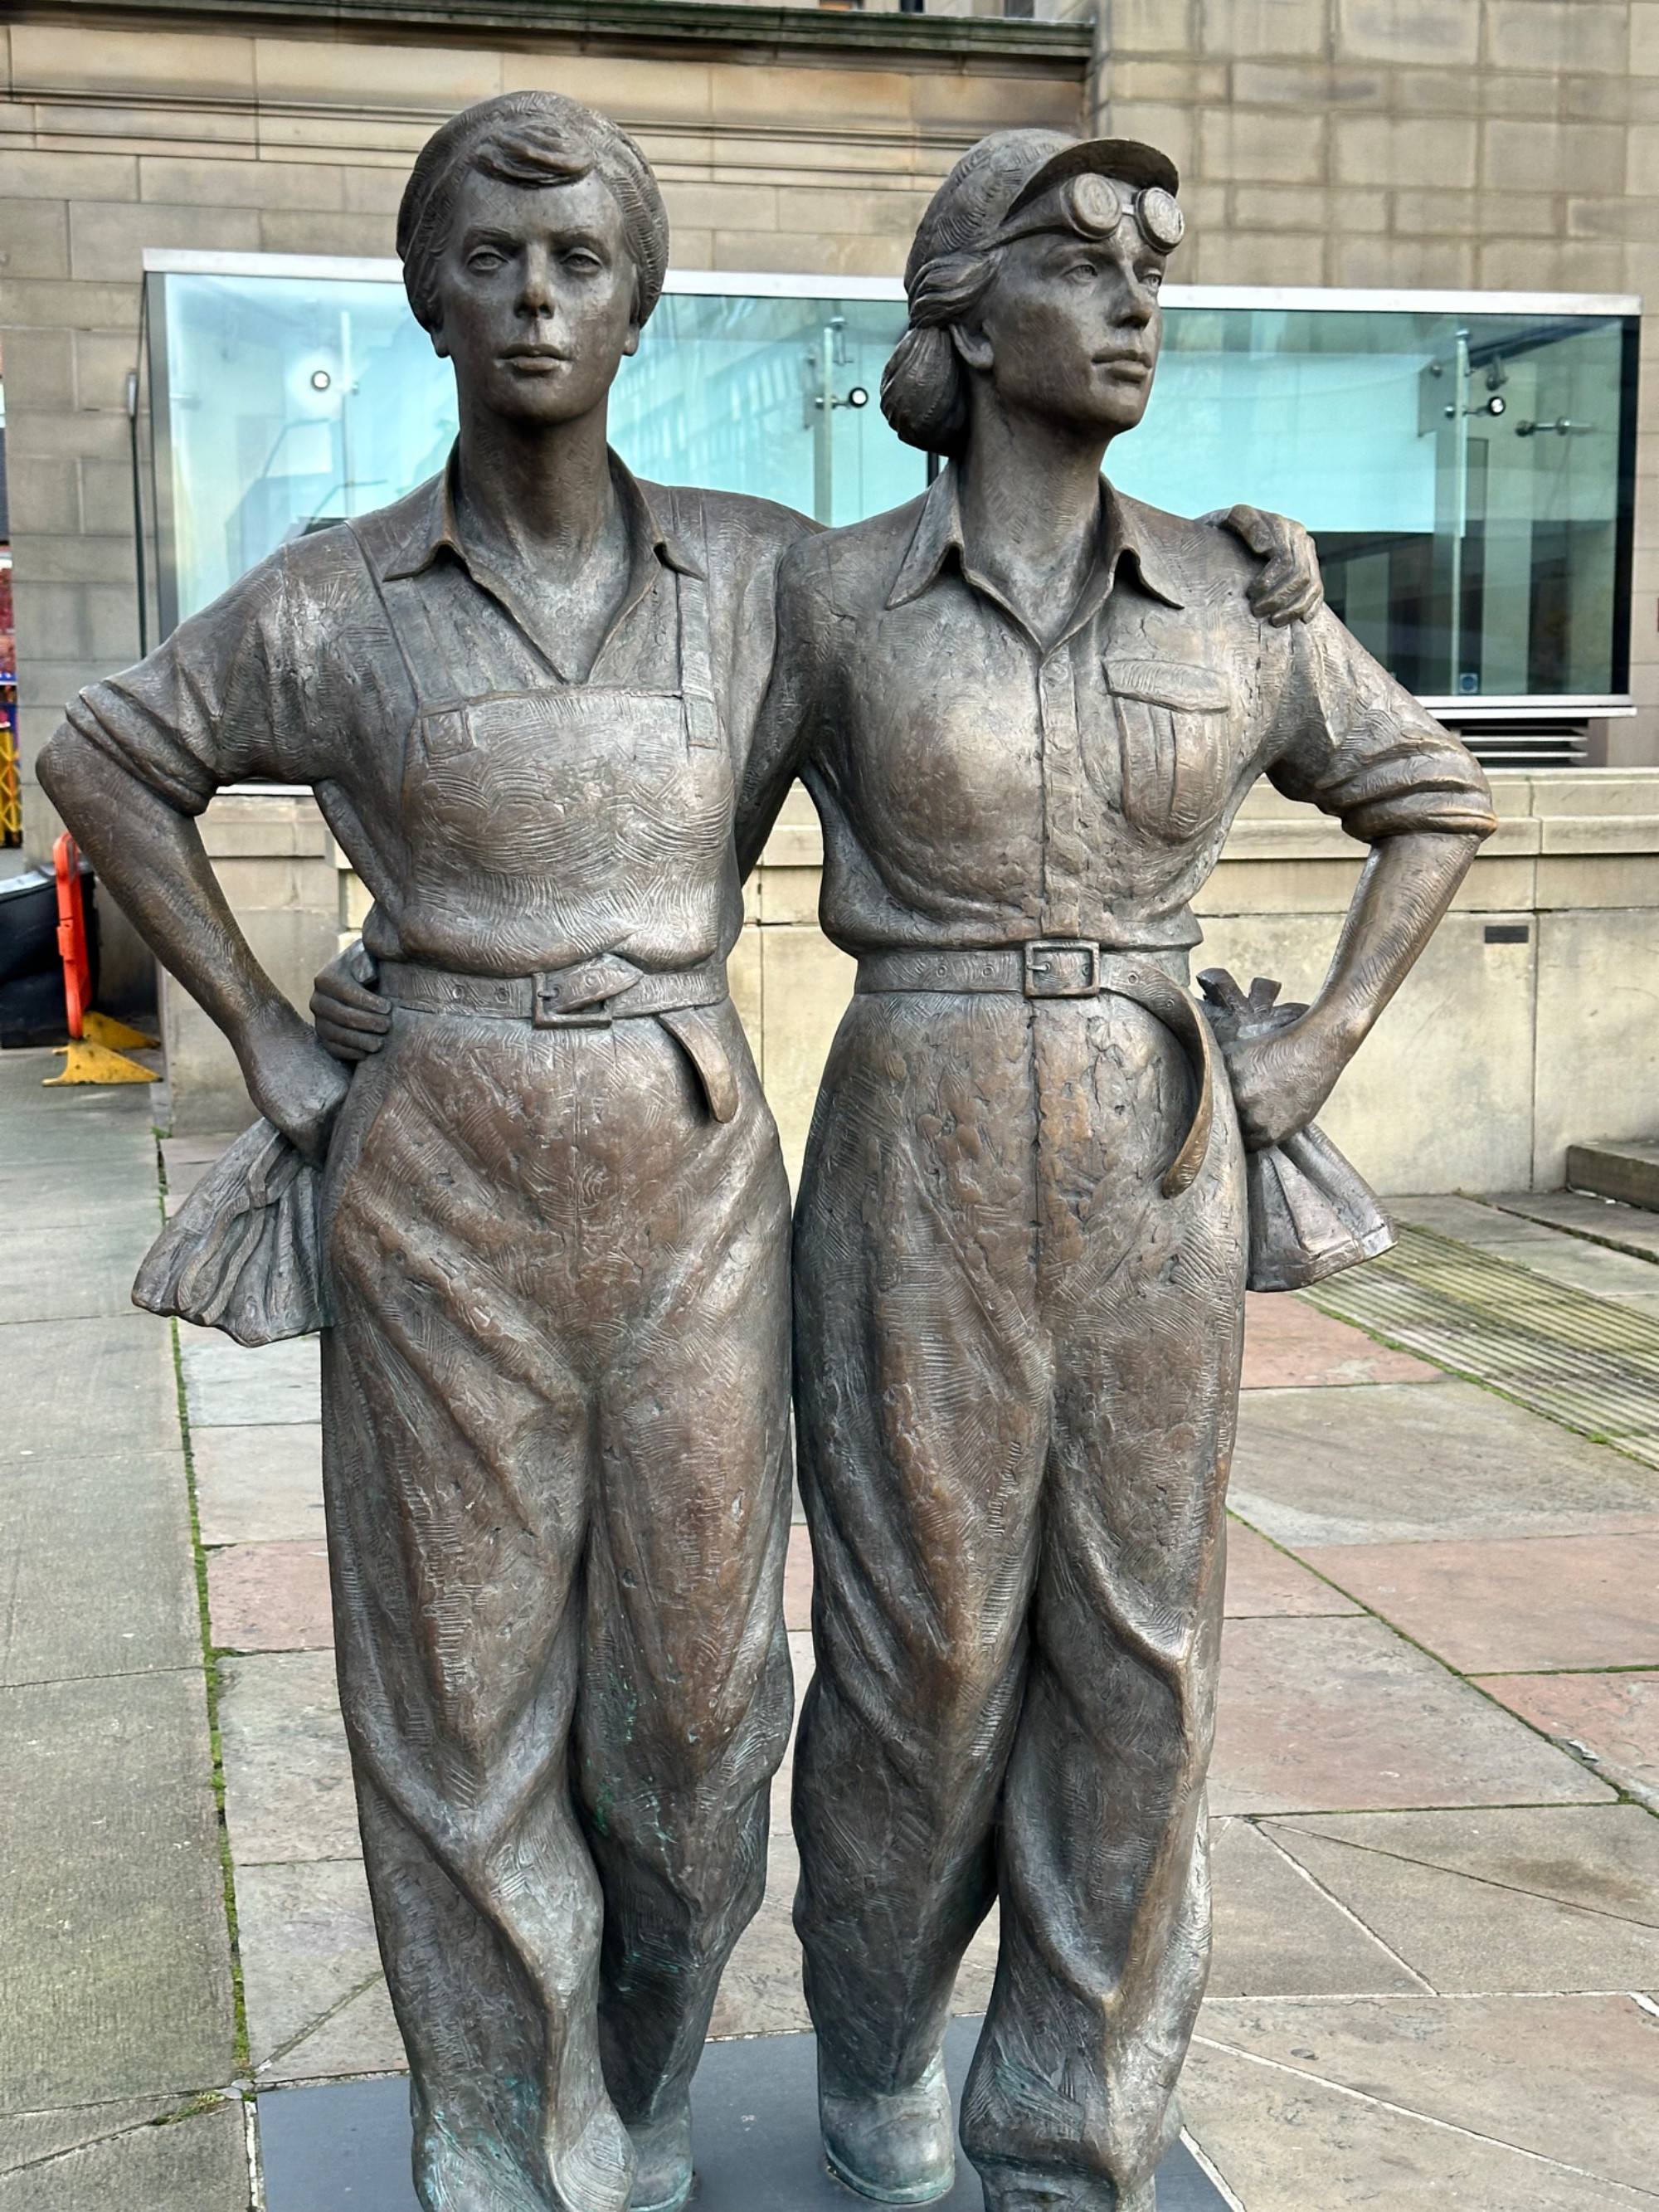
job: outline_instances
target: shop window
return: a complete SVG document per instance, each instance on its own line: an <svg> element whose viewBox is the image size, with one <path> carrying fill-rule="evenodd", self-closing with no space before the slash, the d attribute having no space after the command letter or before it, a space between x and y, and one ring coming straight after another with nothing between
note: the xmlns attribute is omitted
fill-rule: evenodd
<svg viewBox="0 0 1659 2212"><path fill-rule="evenodd" d="M1316 534L1332 606L1403 683L1465 726L1618 710L1627 680L1636 303L1621 301L1170 288L1163 362L1144 426L1111 451L1108 470L1121 489L1158 506L1193 514L1243 500L1299 517ZM283 539L386 503L440 466L455 430L453 381L405 307L396 264L150 253L149 334L157 576L162 628L203 605ZM612 394L615 445L641 476L763 495L840 526L914 496L927 481L927 460L892 436L876 403L883 367L905 323L896 282L678 274Z"/></svg>

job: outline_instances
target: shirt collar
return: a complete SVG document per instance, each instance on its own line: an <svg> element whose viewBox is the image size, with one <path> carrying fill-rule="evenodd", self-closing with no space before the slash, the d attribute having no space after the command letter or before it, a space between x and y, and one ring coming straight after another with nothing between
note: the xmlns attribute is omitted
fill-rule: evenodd
<svg viewBox="0 0 1659 2212"><path fill-rule="evenodd" d="M1069 631L1097 610L1111 590L1120 560L1127 555L1133 559L1141 585L1154 596L1177 608L1185 605L1185 580L1157 512L1119 495L1103 477L1101 482L1098 555ZM915 600L933 586L953 556L966 581L989 596L998 597L967 565L956 468L948 464L927 492L916 526L886 603L890 609Z"/></svg>
<svg viewBox="0 0 1659 2212"><path fill-rule="evenodd" d="M407 578L424 571L443 550L470 568L456 522L453 482L459 447L455 447L441 473L389 511L390 541L378 567L383 580ZM613 450L609 454L611 476L622 503L631 551L635 582L638 581L643 562L654 556L662 564L682 574L702 580L706 572L679 537L661 525L643 488ZM635 595L630 584L629 600Z"/></svg>

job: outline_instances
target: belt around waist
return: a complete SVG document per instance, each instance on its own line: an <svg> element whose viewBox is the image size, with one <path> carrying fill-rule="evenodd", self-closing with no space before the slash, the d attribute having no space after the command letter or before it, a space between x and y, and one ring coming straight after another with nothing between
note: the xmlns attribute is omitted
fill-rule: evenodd
<svg viewBox="0 0 1659 2212"><path fill-rule="evenodd" d="M1094 999L1104 994L1123 997L1152 1014L1176 1035L1185 1051L1198 1087L1198 1102L1191 1124L1160 1188L1166 1197L1175 1197L1194 1181L1206 1157L1213 1121L1216 1047L1198 1002L1152 960L1112 951L1088 939L1040 939L1013 946L983 949L896 948L860 956L855 988L859 994L914 992L1018 994L1031 1000Z"/></svg>
<svg viewBox="0 0 1659 2212"><path fill-rule="evenodd" d="M379 964L378 989L395 1005L414 1012L521 1021L538 1029L609 1026L613 1020L653 1016L719 1004L727 998L726 968L723 960L679 971L645 971L617 955L605 954L560 969L539 970L521 977L495 977L448 971L412 962L382 960Z"/></svg>

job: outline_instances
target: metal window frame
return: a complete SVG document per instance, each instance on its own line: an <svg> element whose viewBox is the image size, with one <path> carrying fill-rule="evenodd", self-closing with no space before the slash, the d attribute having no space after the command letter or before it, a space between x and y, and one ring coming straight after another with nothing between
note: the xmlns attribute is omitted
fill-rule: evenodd
<svg viewBox="0 0 1659 2212"><path fill-rule="evenodd" d="M1599 319L1638 316L1644 312L1641 295L1550 293L1177 285L1164 287L1164 302L1176 307L1292 312L1528 314ZM402 265L396 258L150 248L143 249L143 264L146 274L203 274L402 283ZM670 270L664 288L670 293L766 297L902 301L905 296L901 279L793 272Z"/></svg>
<svg viewBox="0 0 1659 2212"><path fill-rule="evenodd" d="M1632 542L1637 336L1632 325L1644 310L1641 295L1170 284L1163 292L1164 304L1176 308L1433 315L1534 316L1567 320L1622 320L1626 326L1616 561L1628 576ZM173 552L173 476L162 278L177 274L402 283L402 265L396 258L147 247L143 249L148 364L151 391L153 509L155 533L155 576L161 635L167 635L177 622L177 581ZM1637 711L1628 692L1629 608L1615 619L1613 690L1604 695L1549 697L1478 695L1425 699L1423 704L1459 725L1597 720L1630 716ZM663 286L666 295L902 302L906 295L900 278L789 272L670 270Z"/></svg>

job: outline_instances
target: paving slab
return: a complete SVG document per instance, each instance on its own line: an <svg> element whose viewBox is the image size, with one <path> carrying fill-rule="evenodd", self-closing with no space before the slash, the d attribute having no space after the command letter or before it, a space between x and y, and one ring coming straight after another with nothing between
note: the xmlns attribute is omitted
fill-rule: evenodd
<svg viewBox="0 0 1659 2212"><path fill-rule="evenodd" d="M84 2106L53 2108L38 2112L0 2112L0 2175L9 2173L137 2127L155 2123L175 2111L179 2101L175 2093L153 2094L146 2097L99 2100Z"/></svg>
<svg viewBox="0 0 1659 2212"><path fill-rule="evenodd" d="M201 2112L191 2112L161 2124L139 2124L12 2174L0 2174L0 2212L247 2212L250 2186L244 2109L240 2098L228 2098Z"/></svg>
<svg viewBox="0 0 1659 2212"><path fill-rule="evenodd" d="M56 1233L23 1241L15 1218L8 1222L7 1267L0 1279L0 1324L19 1322L50 1322L131 1315L131 1284L159 1225L153 1208L119 1218L106 1216L64 1222Z"/></svg>
<svg viewBox="0 0 1659 2212"><path fill-rule="evenodd" d="M1545 1250L1563 1241L1559 1232L1549 1226L1499 1209L1496 1202L1468 1198L1456 1193L1390 1196L1387 1203L1389 1214L1397 1222L1424 1228L1482 1249L1528 1244Z"/></svg>
<svg viewBox="0 0 1659 2212"><path fill-rule="evenodd" d="M326 1542L313 1540L308 1542L269 1542L238 1545L211 1553L207 1563L212 1640L216 1648L240 1652L331 1650L333 1635Z"/></svg>
<svg viewBox="0 0 1659 2212"><path fill-rule="evenodd" d="M357 2075L405 2073L408 2063L384 1978L377 1977L367 1988L320 2022L313 2030L259 2070L260 2087L330 2081Z"/></svg>
<svg viewBox="0 0 1659 2212"><path fill-rule="evenodd" d="M1565 1221L1547 1222L1510 1204L1480 1203L1455 1197L1389 1201L1392 1210L1415 1225L1433 1229L1564 1285L1632 1306L1643 1312L1659 1312L1659 1279L1654 1274L1652 1255L1618 1249L1609 1242L1589 1241Z"/></svg>
<svg viewBox="0 0 1659 2212"><path fill-rule="evenodd" d="M1448 1380L1435 1387L1389 1385L1344 1392L1316 1389L1254 1394L1243 1401L1229 1503L1236 1515L1295 1552L1311 1547L1471 1537L1659 1531L1659 1474L1470 1383Z"/></svg>
<svg viewBox="0 0 1659 2212"><path fill-rule="evenodd" d="M1310 1834L1464 1875L1522 1895L1539 1897L1659 1928L1659 1820L1632 1803L1583 1807L1520 1807L1352 1816L1310 1816L1273 1824L1274 1835Z"/></svg>
<svg viewBox="0 0 1659 2212"><path fill-rule="evenodd" d="M1624 1996L1475 1999L1396 1996L1275 2004L1206 2005L1182 2087L1188 2124L1250 2212L1410 2211L1441 2205L1474 2212L1592 2212L1652 2203L1659 2100L1651 2093L1659 2053L1659 2027Z"/></svg>
<svg viewBox="0 0 1659 2212"><path fill-rule="evenodd" d="M357 1859L362 1850L343 1724L340 1716L331 1651L256 1655L222 1659L219 1716L225 1782L226 1818L235 1865L318 1859Z"/></svg>
<svg viewBox="0 0 1659 2212"><path fill-rule="evenodd" d="M1549 1671L1553 1669L1659 1666L1659 1534L1620 1534L1315 1547L1302 1553L1310 1565L1462 1673Z"/></svg>
<svg viewBox="0 0 1659 2212"><path fill-rule="evenodd" d="M61 1068L63 1063L50 1049L0 1053L0 1108L6 1123L6 1161L10 1167L62 1165L78 1169L86 1163L125 1159L154 1170L156 1140L154 1127L155 1103L149 1086L46 1088L45 1079Z"/></svg>
<svg viewBox="0 0 1659 2212"><path fill-rule="evenodd" d="M292 1422L272 1425L191 1425L191 1443L201 1540L208 1547L265 1541L300 1540L319 1535L324 1529L320 1423Z"/></svg>
<svg viewBox="0 0 1659 2212"><path fill-rule="evenodd" d="M1485 1248L1496 1256L1510 1260L1547 1279L1646 1314L1659 1310L1659 1272L1650 1261L1570 1236L1557 1234L1550 1245L1492 1243Z"/></svg>
<svg viewBox="0 0 1659 2212"><path fill-rule="evenodd" d="M1659 1673L1577 1673L1536 1675L1512 1674L1480 1678L1482 1689L1547 1735L1581 1745L1607 1773L1623 1786L1635 1785L1659 1804Z"/></svg>
<svg viewBox="0 0 1659 2212"><path fill-rule="evenodd" d="M237 1879L238 1924L251 2057L257 2074L269 2069L273 2059L286 2053L381 1978L381 1964L362 1862L343 1859L278 1865L246 1865L239 1869ZM342 2071L380 2070L360 2062Z"/></svg>
<svg viewBox="0 0 1659 2212"><path fill-rule="evenodd" d="M1350 1824L1341 1841L1322 1832L1328 1823L1273 1823L1271 1832L1288 1851L1437 1991L1477 1993L1644 1990L1659 1984L1659 1926L1476 1874L1455 1871L1393 1849L1387 1821L1375 1817L1366 1825ZM1501 1808L1483 1815L1497 1837L1511 1813Z"/></svg>
<svg viewBox="0 0 1659 2212"><path fill-rule="evenodd" d="M1328 1387L1381 1382L1438 1382L1443 1371L1411 1355L1389 1349L1353 1326L1324 1315L1295 1295L1248 1293L1242 1386L1246 1390L1302 1387Z"/></svg>
<svg viewBox="0 0 1659 2212"><path fill-rule="evenodd" d="M1228 1619L1358 1613L1360 1606L1240 1521L1231 1520L1227 1529L1227 1571L1224 1605Z"/></svg>
<svg viewBox="0 0 1659 2212"><path fill-rule="evenodd" d="M1565 1189L1559 1192L1507 1194L1495 1196L1491 1204L1507 1214L1588 1238L1651 1261L1659 1261L1659 1216L1620 1201Z"/></svg>
<svg viewBox="0 0 1659 2212"><path fill-rule="evenodd" d="M316 1424L320 1419L320 1360L319 1340L314 1335L259 1347L243 1347L219 1332L179 1323L180 1353L191 1423L213 1426L296 1423Z"/></svg>
<svg viewBox="0 0 1659 2212"><path fill-rule="evenodd" d="M772 1779L770 1802L771 1832L775 1834L790 1833L793 1752L802 1701L815 1669L811 1634L799 1631L789 1631L787 1636L793 1680L794 1704L789 1737L780 1767Z"/></svg>
<svg viewBox="0 0 1659 2212"><path fill-rule="evenodd" d="M692 2090L697 2204L708 2212L842 2212L858 2201L830 2177L823 2158L816 2112L815 2042L809 2035L758 2038L707 2045ZM400 2081L378 2081L264 2094L258 2103L269 2212L418 2212L409 2172L410 2128L407 2089ZM1159 2212L1225 2212L1225 2202L1182 2144L1176 2145L1160 2167L1157 2185ZM977 2039L978 2022L963 2021L946 2032L944 2058L957 2100ZM973 2168L959 2157L955 2186L937 2202L941 2212L982 2212L983 2193Z"/></svg>
<svg viewBox="0 0 1659 2212"><path fill-rule="evenodd" d="M810 1632L813 1572L810 1542L805 1524L794 1523L791 1528L785 1576L784 1604L786 1628L792 1632Z"/></svg>
<svg viewBox="0 0 1659 2212"><path fill-rule="evenodd" d="M1224 1631L1217 1738L1209 1794L1216 1812L1254 1814L1527 1802L1598 1802L1613 1794L1575 1762L1376 1620L1363 1617L1231 1620Z"/></svg>
<svg viewBox="0 0 1659 2212"><path fill-rule="evenodd" d="M1334 1900L1320 1889L1304 1869L1251 1822L1237 1818L1213 1821L1211 1831L1213 1948L1208 1990L1212 1997L1275 1996L1421 1990L1422 1980Z"/></svg>
<svg viewBox="0 0 1659 2212"><path fill-rule="evenodd" d="M200 1663L200 1621L189 1528L187 1492L182 1450L176 1443L171 1450L83 1460L43 1456L0 1464L0 1683L9 1685L192 1667Z"/></svg>
<svg viewBox="0 0 1659 2212"><path fill-rule="evenodd" d="M76 1160L72 1173L43 1173L41 1164L29 1158L15 1159L9 1150L0 1163L0 1221L30 1220L35 1214L76 1219L113 1206L124 1210L145 1210L156 1228L161 1224L160 1194L155 1172L155 1149L153 1139L148 1145L122 1146ZM0 1109L10 1122L9 1109L0 1089Z"/></svg>
<svg viewBox="0 0 1659 2212"><path fill-rule="evenodd" d="M0 2098L28 2111L170 2089L190 2092L228 2081L233 2067L233 2021L228 1951L203 1674L197 1669L0 1690L0 1857L7 1941L0 1948Z"/></svg>
<svg viewBox="0 0 1659 2212"><path fill-rule="evenodd" d="M90 1456L176 1448L179 1438L177 1387L170 1328L165 1322L130 1309L119 1316L9 1322L0 1328L0 1370L6 1377L5 1424L0 1437L0 1462L72 1452Z"/></svg>

